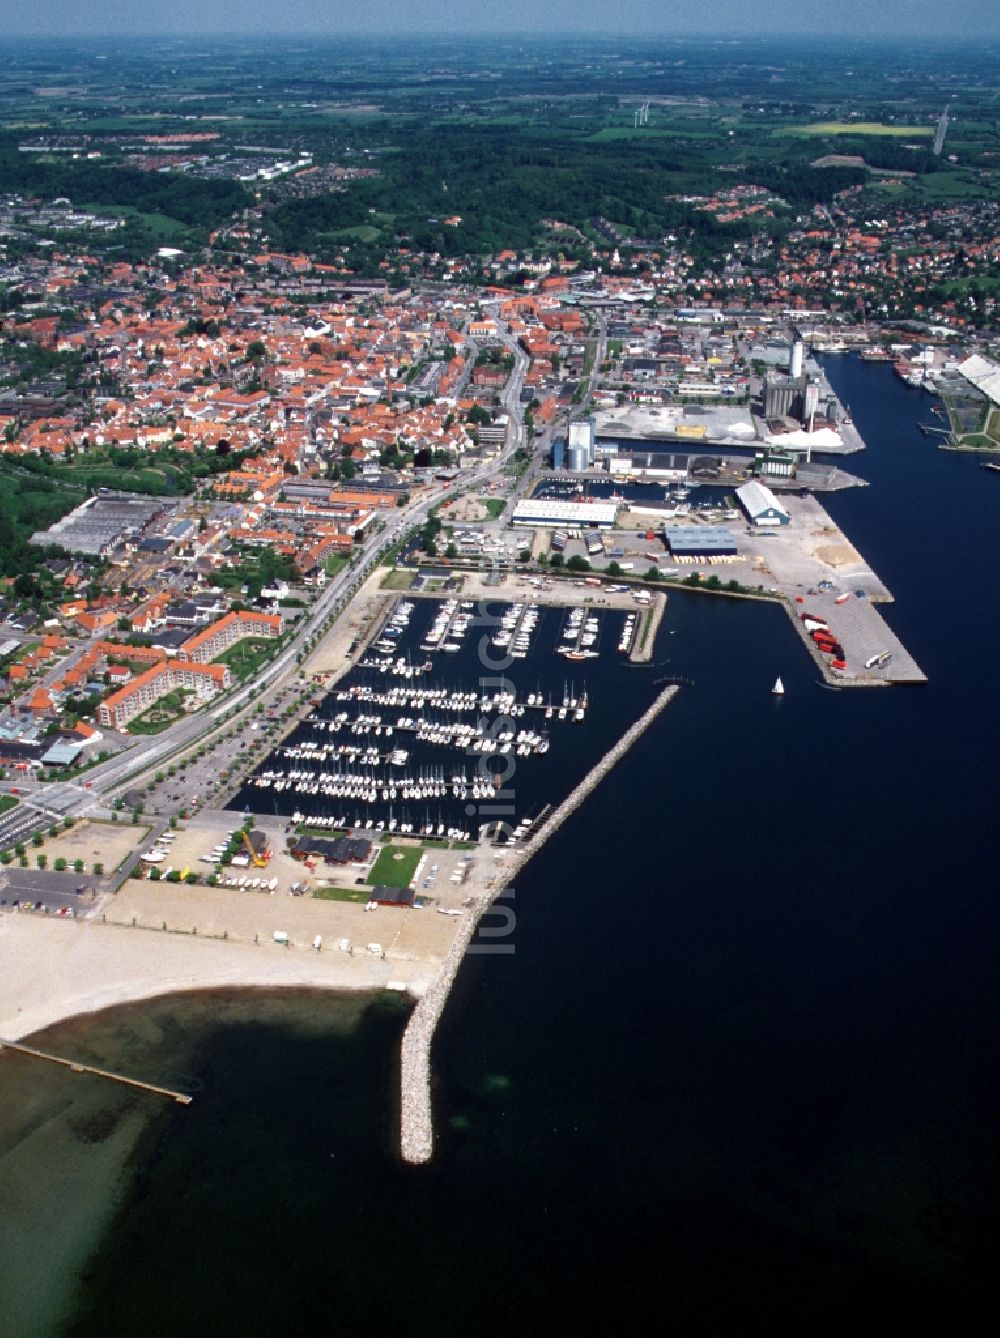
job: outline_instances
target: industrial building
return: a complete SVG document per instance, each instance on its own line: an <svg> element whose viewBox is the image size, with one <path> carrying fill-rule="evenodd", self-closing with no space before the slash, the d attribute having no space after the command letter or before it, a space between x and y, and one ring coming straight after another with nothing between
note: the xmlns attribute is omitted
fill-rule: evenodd
<svg viewBox="0 0 1000 1338"><path fill-rule="evenodd" d="M540 498L520 501L515 506L512 518L513 526L544 527L586 527L613 528L619 504L609 501L587 501L573 502L561 500Z"/></svg>
<svg viewBox="0 0 1000 1338"><path fill-rule="evenodd" d="M790 523L790 515L768 488L754 479L737 488L736 497L751 523L757 526L786 525Z"/></svg>
<svg viewBox="0 0 1000 1338"><path fill-rule="evenodd" d="M959 373L972 385L978 389L995 405L1000 405L1000 365L975 353L961 362L958 367Z"/></svg>
<svg viewBox="0 0 1000 1338"><path fill-rule="evenodd" d="M671 556L679 561L729 557L735 557L737 553L736 539L727 525L664 526L663 537Z"/></svg>

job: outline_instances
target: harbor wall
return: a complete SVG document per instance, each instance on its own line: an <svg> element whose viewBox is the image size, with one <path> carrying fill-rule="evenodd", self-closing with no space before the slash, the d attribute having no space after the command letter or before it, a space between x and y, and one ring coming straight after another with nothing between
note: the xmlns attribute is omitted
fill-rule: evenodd
<svg viewBox="0 0 1000 1338"><path fill-rule="evenodd" d="M432 1159L434 1142L431 1082L431 1051L434 1034L463 959L483 915L510 886L512 880L568 818L579 807L648 728L680 690L676 684L663 689L647 709L539 827L523 847L513 850L511 861L504 866L496 888L475 900L435 978L418 1002L404 1031L401 1047L400 1153L404 1162L422 1165Z"/></svg>

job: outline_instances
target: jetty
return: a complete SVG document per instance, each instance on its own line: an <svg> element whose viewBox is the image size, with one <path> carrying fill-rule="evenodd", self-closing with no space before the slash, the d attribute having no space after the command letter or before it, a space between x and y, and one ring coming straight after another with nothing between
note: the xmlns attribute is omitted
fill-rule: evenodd
<svg viewBox="0 0 1000 1338"><path fill-rule="evenodd" d="M484 914L508 889L513 878L592 792L651 725L680 690L675 683L664 688L645 711L562 802L545 819L524 845L514 848L512 857L502 870L501 885L473 902L436 976L417 1003L405 1029L401 1047L400 1153L403 1161L416 1165L428 1163L433 1154L433 1116L431 1086L431 1051L434 1034L463 959Z"/></svg>
<svg viewBox="0 0 1000 1338"><path fill-rule="evenodd" d="M190 1104L192 1099L190 1095L81 1062L56 1055L22 1043L0 1038L0 1051L7 1049L68 1068L73 1072L90 1074L134 1088L169 1098L181 1104Z"/></svg>

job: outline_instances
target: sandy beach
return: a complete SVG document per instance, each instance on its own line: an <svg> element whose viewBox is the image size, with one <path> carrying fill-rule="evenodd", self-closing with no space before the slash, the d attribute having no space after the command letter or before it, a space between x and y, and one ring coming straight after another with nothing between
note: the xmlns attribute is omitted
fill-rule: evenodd
<svg viewBox="0 0 1000 1338"><path fill-rule="evenodd" d="M409 980L400 963L362 954L284 948L271 942L256 945L156 932L109 924L85 923L15 914L0 915L0 1035L14 1041L65 1018L175 992L219 988L319 988L335 990L380 990L397 980L418 991L424 981Z"/></svg>

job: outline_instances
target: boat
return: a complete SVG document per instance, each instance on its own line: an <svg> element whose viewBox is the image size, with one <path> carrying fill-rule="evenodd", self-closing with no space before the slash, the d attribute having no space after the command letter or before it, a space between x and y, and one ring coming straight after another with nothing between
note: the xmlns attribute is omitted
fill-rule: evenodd
<svg viewBox="0 0 1000 1338"><path fill-rule="evenodd" d="M776 696L780 696L784 695L785 690L780 676L778 676L772 689L772 694Z"/></svg>

